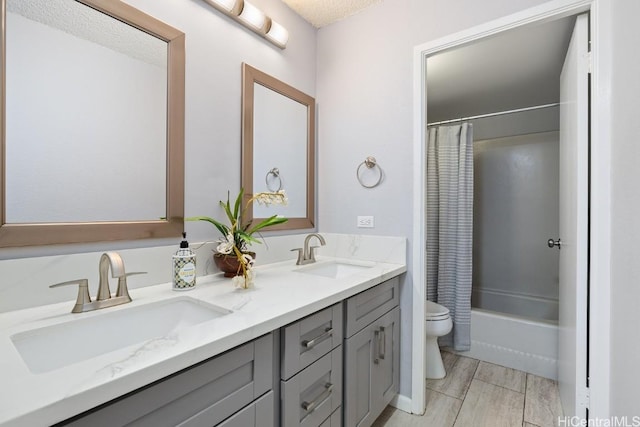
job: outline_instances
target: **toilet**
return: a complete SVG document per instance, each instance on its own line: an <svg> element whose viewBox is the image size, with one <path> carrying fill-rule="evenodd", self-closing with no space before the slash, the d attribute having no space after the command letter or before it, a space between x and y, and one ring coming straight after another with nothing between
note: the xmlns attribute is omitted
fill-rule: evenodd
<svg viewBox="0 0 640 427"><path fill-rule="evenodd" d="M425 329L426 333L426 379L440 379L446 377L446 372L442 360L442 358L438 344L438 337L448 334L452 329L453 324L449 314L449 309L439 304L426 300L426 325Z"/></svg>

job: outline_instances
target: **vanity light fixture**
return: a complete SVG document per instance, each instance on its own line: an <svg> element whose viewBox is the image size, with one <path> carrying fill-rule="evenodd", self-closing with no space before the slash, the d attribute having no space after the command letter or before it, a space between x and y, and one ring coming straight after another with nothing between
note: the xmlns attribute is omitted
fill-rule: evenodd
<svg viewBox="0 0 640 427"><path fill-rule="evenodd" d="M282 49L286 47L289 35L287 30L280 24L274 21L258 8L254 5L245 0L203 0L207 3L243 25Z"/></svg>
<svg viewBox="0 0 640 427"><path fill-rule="evenodd" d="M238 19L246 25L258 30L262 29L265 25L266 19L266 15L262 11L252 4L246 1L243 1L243 7Z"/></svg>
<svg viewBox="0 0 640 427"><path fill-rule="evenodd" d="M219 8L224 11L228 13L232 12L236 4L236 0L210 0L209 3L211 3L214 7Z"/></svg>
<svg viewBox="0 0 640 427"><path fill-rule="evenodd" d="M289 35L287 30L283 26L276 22L271 20L270 28L267 32L265 37L273 43L280 47L284 49L288 40Z"/></svg>

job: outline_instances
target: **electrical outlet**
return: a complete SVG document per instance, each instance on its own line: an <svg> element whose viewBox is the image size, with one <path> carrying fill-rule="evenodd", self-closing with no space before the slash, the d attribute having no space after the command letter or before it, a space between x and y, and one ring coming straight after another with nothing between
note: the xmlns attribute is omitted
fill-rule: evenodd
<svg viewBox="0 0 640 427"><path fill-rule="evenodd" d="M358 216L357 219L357 227L360 228L374 228L374 217L372 216Z"/></svg>

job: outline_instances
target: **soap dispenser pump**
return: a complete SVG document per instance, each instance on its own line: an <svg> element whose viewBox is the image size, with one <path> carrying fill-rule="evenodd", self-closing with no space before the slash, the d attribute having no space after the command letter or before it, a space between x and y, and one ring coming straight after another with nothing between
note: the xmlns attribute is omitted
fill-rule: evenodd
<svg viewBox="0 0 640 427"><path fill-rule="evenodd" d="M196 282L196 254L189 248L189 244L186 238L186 232L183 232L183 239L178 250L173 257L173 278L172 289L177 291L188 290L195 288Z"/></svg>

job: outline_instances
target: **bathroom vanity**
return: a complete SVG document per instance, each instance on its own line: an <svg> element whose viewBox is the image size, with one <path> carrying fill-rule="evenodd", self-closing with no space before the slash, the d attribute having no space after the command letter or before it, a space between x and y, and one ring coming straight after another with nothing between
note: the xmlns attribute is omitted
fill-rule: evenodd
<svg viewBox="0 0 640 427"><path fill-rule="evenodd" d="M399 334L398 281L396 277L331 306L210 359L63 422L58 425L83 426L156 426L295 427L300 426L313 427L364 426L371 425L398 391L399 370ZM345 358L343 358L343 338L348 335L344 340Z"/></svg>
<svg viewBox="0 0 640 427"><path fill-rule="evenodd" d="M258 281L255 289L237 290L218 274L199 278L197 288L187 293L175 293L165 284L132 290L133 303L94 312L75 314L68 313L73 304L67 302L1 314L0 344L3 356L0 367L4 385L0 394L0 425L119 425L252 426L331 426L352 425L352 420L366 418L361 409L368 405L369 418L361 425L370 425L398 391L399 314L398 301L399 275L407 270L405 264L321 256L313 265L296 266L290 261L257 267ZM78 322L91 322L98 329L102 323L115 324L125 335L129 327L133 334L144 320L136 320L132 313L160 320L173 313L186 307L185 326L177 325L161 337L65 362L65 353L55 355L63 361L53 365L41 358L25 361L29 346L21 348L13 342L64 331ZM198 318L200 309L216 311L215 318ZM105 331L105 338L115 334Z"/></svg>

